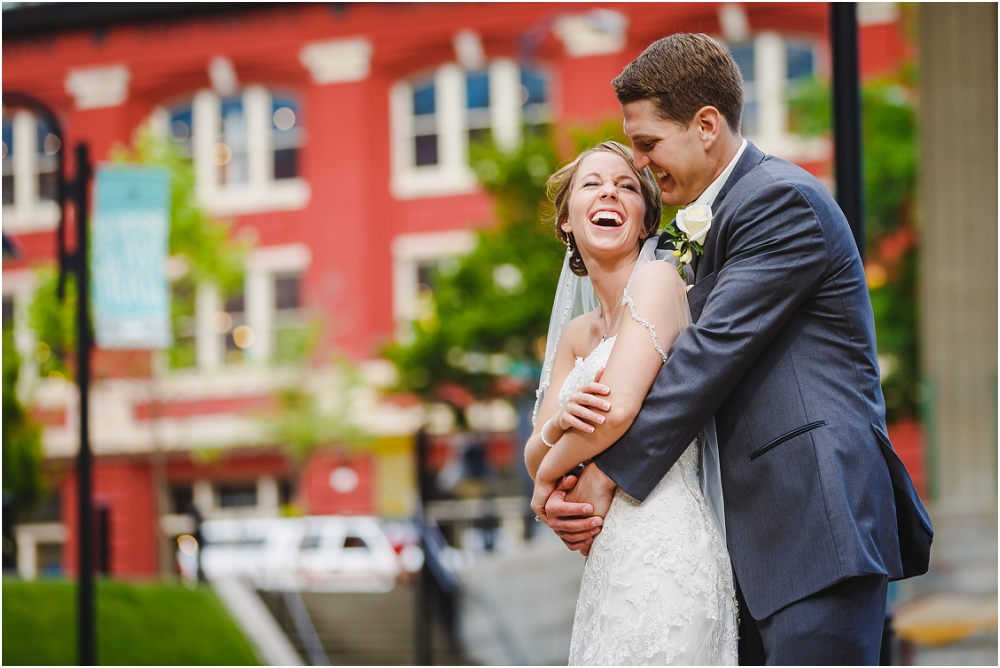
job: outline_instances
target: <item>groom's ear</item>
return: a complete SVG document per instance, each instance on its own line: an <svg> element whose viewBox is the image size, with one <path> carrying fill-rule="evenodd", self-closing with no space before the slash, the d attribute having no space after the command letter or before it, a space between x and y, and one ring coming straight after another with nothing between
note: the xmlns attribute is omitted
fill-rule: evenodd
<svg viewBox="0 0 1000 668"><path fill-rule="evenodd" d="M705 106L697 111L692 122L705 149L709 150L718 138L725 124L725 121L718 109L712 106Z"/></svg>

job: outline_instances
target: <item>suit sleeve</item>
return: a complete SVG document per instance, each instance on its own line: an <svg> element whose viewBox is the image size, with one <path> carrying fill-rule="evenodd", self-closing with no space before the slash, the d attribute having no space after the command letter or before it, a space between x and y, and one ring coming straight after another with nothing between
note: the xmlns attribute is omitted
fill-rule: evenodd
<svg viewBox="0 0 1000 668"><path fill-rule="evenodd" d="M614 445L595 458L596 465L630 496L643 501L684 451L796 309L816 290L825 274L828 263L821 222L804 195L791 184L773 182L757 190L735 212L716 244L724 244L725 258L697 323L689 326L673 344L630 429Z"/></svg>

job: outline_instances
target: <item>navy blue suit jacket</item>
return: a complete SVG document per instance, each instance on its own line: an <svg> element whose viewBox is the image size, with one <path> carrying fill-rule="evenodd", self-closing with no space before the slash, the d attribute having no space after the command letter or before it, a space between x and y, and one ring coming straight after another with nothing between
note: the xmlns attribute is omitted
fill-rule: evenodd
<svg viewBox="0 0 1000 668"><path fill-rule="evenodd" d="M926 572L932 534L929 518L888 438L876 356L875 326L863 266L848 223L839 207L820 182L796 165L764 154L750 143L714 203L712 226L688 296L693 322L674 343L632 426L618 442L595 459L596 465L630 495L642 501L714 414L718 431L728 544L732 563L751 615L759 620L791 603L854 575L883 574L895 579Z"/></svg>

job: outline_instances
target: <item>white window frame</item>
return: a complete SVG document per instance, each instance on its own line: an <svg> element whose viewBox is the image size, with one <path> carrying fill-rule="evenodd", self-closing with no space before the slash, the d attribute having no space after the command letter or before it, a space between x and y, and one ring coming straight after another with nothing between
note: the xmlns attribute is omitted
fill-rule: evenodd
<svg viewBox="0 0 1000 668"><path fill-rule="evenodd" d="M14 204L2 206L2 218L3 230L9 234L21 234L50 231L57 228L59 220L59 208L57 202L40 199L38 182L37 123L35 115L23 108L12 113L12 158L14 181ZM17 148L25 146L31 147L27 151Z"/></svg>
<svg viewBox="0 0 1000 668"><path fill-rule="evenodd" d="M399 336L406 340L409 324L419 317L418 309L419 265L439 261L471 252L475 248L476 240L474 232L470 230L453 230L447 231L405 234L399 235L392 241L393 270L393 312Z"/></svg>
<svg viewBox="0 0 1000 668"><path fill-rule="evenodd" d="M399 200L466 194L477 190L477 179L468 164L468 122L466 110L465 70L455 63L447 63L433 72L435 87L435 121L438 140L438 162L434 165L416 166L414 151L415 121L413 113L413 82L421 79L415 77L396 82L390 90L391 160L391 192ZM520 140L522 118L520 72L516 63L509 59L497 59L488 64L490 95L490 124L494 140L501 148L515 149Z"/></svg>
<svg viewBox="0 0 1000 668"><path fill-rule="evenodd" d="M272 360L275 354L275 330L276 326L275 293L275 276L293 273L301 275L305 272L311 262L311 253L308 246L299 243L256 248L251 252L247 261L244 291L246 322L255 332L255 343L246 350L252 362L263 363Z"/></svg>
<svg viewBox="0 0 1000 668"><path fill-rule="evenodd" d="M244 323L254 331L254 343L245 350L248 362L255 365L265 365L274 358L274 333L276 312L274 306L274 280L276 275L292 273L303 274L311 263L311 252L305 244L295 243L291 244L257 247L251 250L245 262L244 289ZM211 283L203 283L196 286L195 307L195 326L196 366L201 373L225 370L225 335L217 332L213 325L213 315L224 308L222 296L217 286Z"/></svg>
<svg viewBox="0 0 1000 668"><path fill-rule="evenodd" d="M773 32L762 32L751 37L754 51L754 94L757 105L757 126L755 134L745 136L764 151L793 162L819 161L829 156L829 142L823 138L805 138L791 133L788 128L788 105L786 97L789 91L787 78L786 42L794 40L793 36L786 36ZM814 63L820 63L819 46L813 37L806 37L801 40L813 43Z"/></svg>
<svg viewBox="0 0 1000 668"><path fill-rule="evenodd" d="M200 201L214 215L224 216L287 210L301 210L307 206L311 197L311 187L304 178L273 179L273 153L271 123L271 93L266 87L251 84L242 90L243 111L246 127L246 144L247 178L244 183L226 184L220 183L217 166L213 159L214 147L221 137L221 97L213 90L202 90L196 93L191 101L192 113L191 141L197 194ZM159 136L167 136L170 114L166 107L159 107L152 115L152 125Z"/></svg>
<svg viewBox="0 0 1000 668"><path fill-rule="evenodd" d="M193 502L206 519L226 519L268 517L276 517L280 516L279 486L276 477L268 475L257 476L255 481L256 489L256 504L251 506L222 507L217 504L218 488L229 481L219 480L196 479L192 484Z"/></svg>

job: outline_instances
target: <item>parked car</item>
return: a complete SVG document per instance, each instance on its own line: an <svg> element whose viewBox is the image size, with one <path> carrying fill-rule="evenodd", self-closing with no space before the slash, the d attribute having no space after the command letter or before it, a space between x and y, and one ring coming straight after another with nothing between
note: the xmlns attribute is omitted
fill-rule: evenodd
<svg viewBox="0 0 1000 668"><path fill-rule="evenodd" d="M199 558L206 578L236 577L245 579L260 589L338 591L387 591L392 589L401 571L400 559L377 518L357 516L315 516L300 518L213 520L204 522L201 527L202 540L195 550L179 540L178 561L184 578L196 579Z"/></svg>

